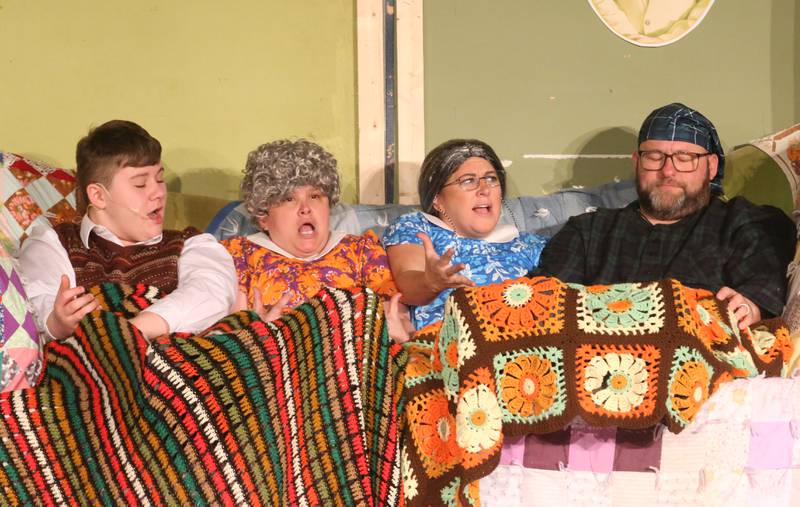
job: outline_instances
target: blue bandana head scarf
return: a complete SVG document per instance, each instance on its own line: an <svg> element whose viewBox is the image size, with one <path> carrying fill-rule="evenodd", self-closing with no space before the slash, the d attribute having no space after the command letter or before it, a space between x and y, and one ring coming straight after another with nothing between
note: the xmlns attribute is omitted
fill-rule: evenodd
<svg viewBox="0 0 800 507"><path fill-rule="evenodd" d="M683 141L695 144L718 156L718 163L717 174L710 183L712 193L718 194L722 193L722 183L725 161L723 149L714 126L707 118L697 111L680 103L673 103L657 109L650 113L643 123L639 132L638 145L647 140Z"/></svg>

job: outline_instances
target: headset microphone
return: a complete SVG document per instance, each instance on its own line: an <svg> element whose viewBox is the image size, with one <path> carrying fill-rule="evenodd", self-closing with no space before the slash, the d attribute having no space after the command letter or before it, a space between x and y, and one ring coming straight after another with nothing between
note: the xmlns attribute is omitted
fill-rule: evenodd
<svg viewBox="0 0 800 507"><path fill-rule="evenodd" d="M106 192L108 196L108 200L114 203L123 209L131 213L140 218L145 219L149 219L148 215L141 213L140 209L130 207L113 199L110 191L101 183L97 182L95 184L102 188Z"/></svg>

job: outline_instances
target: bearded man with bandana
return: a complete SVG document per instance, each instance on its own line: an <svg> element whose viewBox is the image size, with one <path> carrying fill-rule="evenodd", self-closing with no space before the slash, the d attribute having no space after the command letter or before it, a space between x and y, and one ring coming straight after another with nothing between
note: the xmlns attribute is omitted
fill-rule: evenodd
<svg viewBox="0 0 800 507"><path fill-rule="evenodd" d="M786 268L793 255L795 239L794 225L781 210L768 206L756 206L740 196L727 201L723 196L721 184L725 165L724 153L713 124L699 112L678 102L656 109L645 119L639 133L638 148L633 154L638 200L621 209L603 209L573 217L549 242L542 254L536 274L559 277L562 281L586 284L606 284L675 278L685 285L714 291L718 299L727 301L742 329L757 321L781 314L786 294Z"/></svg>

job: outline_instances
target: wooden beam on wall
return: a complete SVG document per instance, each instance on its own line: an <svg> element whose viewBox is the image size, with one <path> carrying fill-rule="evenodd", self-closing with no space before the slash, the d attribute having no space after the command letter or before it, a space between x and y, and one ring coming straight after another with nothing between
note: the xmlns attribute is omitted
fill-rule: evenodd
<svg viewBox="0 0 800 507"><path fill-rule="evenodd" d="M397 193L400 203L418 203L417 180L420 166L425 154L423 26L423 0L357 0L358 101L359 202L367 204L392 203Z"/></svg>
<svg viewBox="0 0 800 507"><path fill-rule="evenodd" d="M381 204L387 202L384 187L385 139L386 128L385 113L384 64L384 23L383 0L357 0L357 43L358 105L358 170L359 202L366 204Z"/></svg>
<svg viewBox="0 0 800 507"><path fill-rule="evenodd" d="M424 73L423 28L423 0L397 0L397 69L396 73L397 83L397 147L399 203L418 203L417 182L420 167L425 155Z"/></svg>

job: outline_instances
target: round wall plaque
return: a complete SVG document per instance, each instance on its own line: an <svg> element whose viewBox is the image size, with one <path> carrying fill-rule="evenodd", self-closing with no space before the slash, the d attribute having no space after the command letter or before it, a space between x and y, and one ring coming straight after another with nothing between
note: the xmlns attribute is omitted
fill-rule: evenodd
<svg viewBox="0 0 800 507"><path fill-rule="evenodd" d="M660 47L674 42L685 36L701 23L713 4L715 0L588 0L594 11L607 27L618 36L635 45L647 47Z"/></svg>

